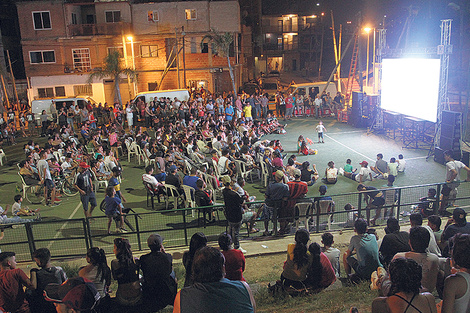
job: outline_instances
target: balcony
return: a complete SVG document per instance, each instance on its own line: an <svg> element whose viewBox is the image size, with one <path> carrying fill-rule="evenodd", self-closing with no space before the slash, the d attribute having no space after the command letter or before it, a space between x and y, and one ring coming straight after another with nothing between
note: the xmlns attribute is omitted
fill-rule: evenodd
<svg viewBox="0 0 470 313"><path fill-rule="evenodd" d="M123 33L129 33L131 30L131 23L123 22L116 23L110 23L88 24L69 24L68 26L69 36L86 36L107 35L120 35Z"/></svg>

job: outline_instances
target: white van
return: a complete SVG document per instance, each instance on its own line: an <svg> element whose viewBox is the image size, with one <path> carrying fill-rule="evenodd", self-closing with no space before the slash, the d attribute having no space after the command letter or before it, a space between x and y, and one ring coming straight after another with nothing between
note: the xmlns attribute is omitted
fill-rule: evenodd
<svg viewBox="0 0 470 313"><path fill-rule="evenodd" d="M313 100L317 94L322 92L325 88L327 82L313 82L315 83L311 83L295 84L290 86L288 90L288 92L294 94L294 93L298 93L300 95L310 95L310 96ZM334 82L330 82L326 90L327 93L330 93L330 95L333 99L336 96L337 90L336 84Z"/></svg>
<svg viewBox="0 0 470 313"><path fill-rule="evenodd" d="M179 99L177 100L184 101L188 101L190 97L188 90L184 89L176 89L172 90L152 91L138 93L134 99L133 101L136 102L140 98L143 102L147 103L152 101L155 99L159 100L158 99L162 97L169 98L173 101L175 97Z"/></svg>
<svg viewBox="0 0 470 313"><path fill-rule="evenodd" d="M58 111L57 108L57 104L61 105L65 102L67 108L74 104L74 106L78 105L79 107L87 104L87 101L89 101L93 104L97 104L95 100L88 96L78 96L73 98L67 97L62 97L50 98L35 100L31 100L31 108L32 112L35 116L35 119L40 119L41 114L44 109L50 118L52 117L53 109L54 108L54 113Z"/></svg>

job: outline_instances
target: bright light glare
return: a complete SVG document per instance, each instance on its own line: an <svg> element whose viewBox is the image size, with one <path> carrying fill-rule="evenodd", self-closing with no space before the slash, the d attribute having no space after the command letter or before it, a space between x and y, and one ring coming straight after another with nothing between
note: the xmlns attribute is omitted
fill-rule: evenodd
<svg viewBox="0 0 470 313"><path fill-rule="evenodd" d="M381 100L381 105L382 109L391 111L433 122L437 120L438 93L439 89L440 59L411 59L383 59L382 65Z"/></svg>
<svg viewBox="0 0 470 313"><path fill-rule="evenodd" d="M132 42L133 38L132 36L128 36L127 38L130 42L131 40Z"/></svg>
<svg viewBox="0 0 470 313"><path fill-rule="evenodd" d="M365 27L364 30L367 34L368 33L373 29L369 27Z"/></svg>

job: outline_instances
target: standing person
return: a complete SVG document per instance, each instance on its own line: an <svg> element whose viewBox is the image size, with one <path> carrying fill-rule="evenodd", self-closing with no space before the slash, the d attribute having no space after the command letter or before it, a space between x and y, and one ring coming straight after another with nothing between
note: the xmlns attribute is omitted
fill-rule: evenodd
<svg viewBox="0 0 470 313"><path fill-rule="evenodd" d="M43 109L41 116L40 114L41 127L42 125L41 132L41 137L45 137L46 135L47 128L49 125L48 116L45 109L44 111Z"/></svg>
<svg viewBox="0 0 470 313"><path fill-rule="evenodd" d="M295 206L298 200L304 198L308 191L308 187L307 183L301 180L301 171L298 169L294 169L293 174L294 180L287 183L290 195L285 209L279 212L280 222L280 233L289 233L290 231L288 226L290 222L293 222L296 215ZM302 200L298 201L302 203Z"/></svg>
<svg viewBox="0 0 470 313"><path fill-rule="evenodd" d="M243 313L251 313L255 312L255 301L249 285L243 281L231 281L224 277L224 258L222 254L218 249L211 247L204 247L196 252L193 265L193 275L195 284L189 287L185 287L179 291L175 299L173 313L186 312L201 313L210 312Z"/></svg>
<svg viewBox="0 0 470 313"><path fill-rule="evenodd" d="M29 111L28 112L26 116L26 117L28 124L28 132L30 136L36 135L36 121L33 113Z"/></svg>
<svg viewBox="0 0 470 313"><path fill-rule="evenodd" d="M28 303L25 298L25 293L23 287L30 289L34 287L30 280L22 270L17 268L16 256L14 252L2 252L0 255L0 310L3 312L8 312L29 313L30 309Z"/></svg>
<svg viewBox="0 0 470 313"><path fill-rule="evenodd" d="M255 119L260 119L262 116L261 105L261 101L260 96L256 96L254 99L254 105L255 111L254 109L255 115Z"/></svg>
<svg viewBox="0 0 470 313"><path fill-rule="evenodd" d="M55 206L59 205L61 201L56 197L56 190L55 185L52 179L51 173L49 167L48 161L46 160L47 156L46 150L42 150L40 153L40 159L37 164L37 167L40 179L41 179L40 184L44 184L45 188L44 189L44 197L46 200L46 206L49 202L51 206ZM51 197L48 203L48 194L49 190L51 193Z"/></svg>
<svg viewBox="0 0 470 313"><path fill-rule="evenodd" d="M276 211L273 209L277 208L277 214L284 209L284 202L290 197L289 189L288 185L283 182L284 178L284 174L281 170L277 170L274 175L275 181L269 184L266 190L265 195L265 206L263 210L262 217L264 221L265 229L264 236L270 235L269 228L269 221L272 220L274 221L275 216L274 215ZM276 231L277 229L273 230Z"/></svg>
<svg viewBox="0 0 470 313"><path fill-rule="evenodd" d="M460 184L460 173L461 169L467 170L467 177L466 181L470 181L470 168L463 163L459 161L454 160L452 150L446 150L444 153L444 158L446 162L446 183L443 187L441 191L442 196L441 203L438 214L442 216L447 216L451 215L445 209L456 200L458 189L457 188Z"/></svg>
<svg viewBox="0 0 470 313"><path fill-rule="evenodd" d="M225 212L229 225L228 232L232 237L235 250L240 248L239 236L240 226L241 228L242 215L244 211L242 206L244 202L244 198L243 198L236 192L232 188L233 185L231 177L227 175L222 177L222 182L225 188L222 190L224 200L225 208Z"/></svg>
<svg viewBox="0 0 470 313"><path fill-rule="evenodd" d="M158 311L169 305L173 305L177 291L177 283L172 263L173 261L171 254L165 252L163 245L163 237L158 234L152 234L148 237L147 244L151 251L151 252L140 257L140 265L143 275L143 285L142 283L144 304L152 310L152 312Z"/></svg>
<svg viewBox="0 0 470 313"><path fill-rule="evenodd" d="M266 119L268 111L269 101L269 100L265 93L261 98L260 101L261 102L262 116L263 119Z"/></svg>
<svg viewBox="0 0 470 313"><path fill-rule="evenodd" d="M314 101L315 109L315 117L317 118L321 118L322 114L321 115L322 110L323 100L321 98L320 94L317 94L317 95Z"/></svg>
<svg viewBox="0 0 470 313"><path fill-rule="evenodd" d="M249 100L247 102L244 108L243 109L244 115L246 122L249 122L253 120L252 115L252 107Z"/></svg>
<svg viewBox="0 0 470 313"><path fill-rule="evenodd" d="M220 234L218 239L218 243L222 253L225 259L225 278L232 280L246 281L243 276L243 272L245 269L245 258L242 251L232 248L232 238L229 233L223 232L225 233Z"/></svg>
<svg viewBox="0 0 470 313"><path fill-rule="evenodd" d="M131 131L133 130L134 120L133 103L131 103L126 106L126 115L129 131Z"/></svg>
<svg viewBox="0 0 470 313"><path fill-rule="evenodd" d="M229 122L231 122L233 118L234 114L234 110L231 102L230 101L227 105L227 107L225 109L225 120Z"/></svg>
<svg viewBox="0 0 470 313"><path fill-rule="evenodd" d="M293 112L294 106L294 102L292 94L288 94L290 95L285 99L285 113L284 120L288 119L289 120L291 119Z"/></svg>
<svg viewBox="0 0 470 313"><path fill-rule="evenodd" d="M319 121L319 123L316 127L315 129L316 129L318 136L318 143L324 143L323 133L326 132L326 129L323 124L322 121Z"/></svg>
<svg viewBox="0 0 470 313"><path fill-rule="evenodd" d="M452 252L452 262L458 270L456 273L449 276L445 279L442 306L442 313L465 313L469 312L470 304L470 259L468 256L470 249L470 234L457 234L454 238L454 244Z"/></svg>
<svg viewBox="0 0 470 313"><path fill-rule="evenodd" d="M121 169L117 166L112 168L112 176L110 180L108 182L108 186L114 187L116 194L117 197L123 201L121 202L126 202L126 200L124 196L121 191L121 184L118 178L121 174Z"/></svg>
<svg viewBox="0 0 470 313"><path fill-rule="evenodd" d="M91 167L85 162L81 162L78 169L78 173L75 178L74 187L77 188L80 193L80 197L84 212L86 218L90 218L94 209L97 205L95 194L93 188L93 184L92 180L93 178L92 174L89 169ZM90 208L87 207L90 203Z"/></svg>
<svg viewBox="0 0 470 313"><path fill-rule="evenodd" d="M391 296L387 297L380 297L373 300L372 307L372 313L380 313L384 312L397 313L410 312L433 313L437 313L434 296L428 292L420 293L422 272L420 266L415 260L402 258L399 258L392 261L389 268L391 283ZM413 308L409 310L411 306Z"/></svg>
<svg viewBox="0 0 470 313"><path fill-rule="evenodd" d="M355 221L355 229L356 235L351 238L349 246L343 257L343 263L347 276L351 275L351 269L354 269L356 275L361 279L370 280L371 275L378 267L382 267L379 257L377 241L375 235L367 233L367 222L363 219L360 218ZM352 256L354 251L356 253L356 257Z"/></svg>

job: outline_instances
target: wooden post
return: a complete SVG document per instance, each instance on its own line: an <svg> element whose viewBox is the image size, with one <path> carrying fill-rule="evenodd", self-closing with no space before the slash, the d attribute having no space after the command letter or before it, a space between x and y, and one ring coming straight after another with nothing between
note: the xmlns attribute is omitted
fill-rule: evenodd
<svg viewBox="0 0 470 313"><path fill-rule="evenodd" d="M2 86L4 93L5 98L7 102L7 108L11 107L10 106L10 104L7 91L4 80L4 78L3 74L0 74Z"/></svg>
<svg viewBox="0 0 470 313"><path fill-rule="evenodd" d="M14 91L17 103L17 108L19 112L19 107L20 103L17 92L15 78L13 73L11 61L10 57L9 50L7 50L7 55L9 63L11 77Z"/></svg>

